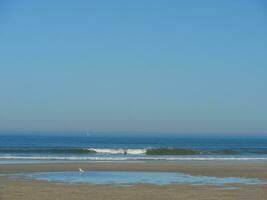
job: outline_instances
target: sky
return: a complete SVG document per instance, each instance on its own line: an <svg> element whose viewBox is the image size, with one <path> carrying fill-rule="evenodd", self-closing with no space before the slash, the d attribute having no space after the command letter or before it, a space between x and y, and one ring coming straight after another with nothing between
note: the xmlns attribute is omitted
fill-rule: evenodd
<svg viewBox="0 0 267 200"><path fill-rule="evenodd" d="M262 0L229 0L221 1L205 0L201 1L185 0L137 0L133 1L127 0L94 0L90 1L52 0L43 1L29 0L0 0L0 131L85 131L108 132L150 132L186 134L198 133L247 134L267 134L267 3Z"/></svg>

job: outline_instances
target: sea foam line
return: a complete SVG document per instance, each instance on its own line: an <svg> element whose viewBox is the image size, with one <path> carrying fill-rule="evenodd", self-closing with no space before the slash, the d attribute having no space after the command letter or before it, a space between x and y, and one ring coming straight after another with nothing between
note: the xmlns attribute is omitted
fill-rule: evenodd
<svg viewBox="0 0 267 200"><path fill-rule="evenodd" d="M95 151L96 153L105 154L135 154L133 155L140 154L145 154L147 150L148 149L106 149L90 148L87 150L91 151Z"/></svg>

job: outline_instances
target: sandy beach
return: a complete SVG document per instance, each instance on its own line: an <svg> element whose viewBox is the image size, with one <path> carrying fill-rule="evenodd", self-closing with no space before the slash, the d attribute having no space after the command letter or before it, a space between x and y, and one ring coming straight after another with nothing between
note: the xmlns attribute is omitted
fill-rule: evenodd
<svg viewBox="0 0 267 200"><path fill-rule="evenodd" d="M150 184L139 184L131 186L105 185L79 184L58 183L41 181L29 180L18 178L14 179L3 175L0 179L0 200L28 200L32 199L37 200L60 199L75 199L79 200L92 199L96 200L101 199L133 199L137 200L146 199L186 199L190 200L201 199L239 200L250 199L263 200L267 198L267 185L243 185L239 184L219 186L205 185L198 185L174 184L161 186ZM189 162L182 162L180 163L70 163L30 164L4 164L0 165L0 173L32 172L51 171L75 171L80 167L85 170L134 171L153 171L182 172L197 175L232 177L243 177L267 179L267 163L245 163L223 162L219 163Z"/></svg>

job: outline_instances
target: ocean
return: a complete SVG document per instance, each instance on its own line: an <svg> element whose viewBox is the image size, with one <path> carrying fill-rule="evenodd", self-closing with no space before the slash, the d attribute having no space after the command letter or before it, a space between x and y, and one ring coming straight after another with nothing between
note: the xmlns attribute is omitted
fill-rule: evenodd
<svg viewBox="0 0 267 200"><path fill-rule="evenodd" d="M75 134L0 134L0 163L25 162L83 161L166 161L195 160L210 161L214 160L249 161L267 161L267 137L221 137L196 137L191 137L172 135L157 135L149 134L145 135L123 134L94 134L79 133Z"/></svg>

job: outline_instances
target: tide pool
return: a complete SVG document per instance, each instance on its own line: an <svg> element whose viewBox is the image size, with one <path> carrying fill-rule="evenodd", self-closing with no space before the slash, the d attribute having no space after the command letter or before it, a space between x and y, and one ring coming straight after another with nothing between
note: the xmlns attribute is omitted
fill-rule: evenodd
<svg viewBox="0 0 267 200"><path fill-rule="evenodd" d="M267 184L267 180L261 180L254 178L225 177L200 176L196 176L188 174L181 173L167 172L137 172L115 171L87 171L85 172L46 172L22 173L13 175L16 177L22 177L37 180L49 181L58 182L77 183L100 184L108 184L129 185L143 183L162 185L169 184L180 184L203 185L207 184L210 185L238 184Z"/></svg>

